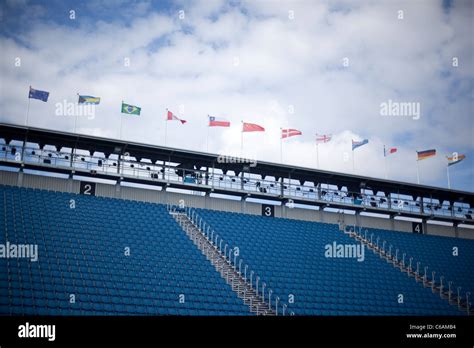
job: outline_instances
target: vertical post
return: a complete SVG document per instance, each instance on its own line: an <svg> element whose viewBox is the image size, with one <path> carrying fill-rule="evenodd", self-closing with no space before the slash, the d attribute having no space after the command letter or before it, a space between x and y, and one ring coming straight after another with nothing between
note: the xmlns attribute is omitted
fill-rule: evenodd
<svg viewBox="0 0 474 348"><path fill-rule="evenodd" d="M451 289L452 285L452 281L449 281L448 284L448 303L452 304L451 303L451 295L452 291Z"/></svg>
<svg viewBox="0 0 474 348"><path fill-rule="evenodd" d="M417 184L420 184L420 180L419 169L419 161L417 158L416 162L417 176Z"/></svg>
<svg viewBox="0 0 474 348"><path fill-rule="evenodd" d="M461 303L461 299L460 295L461 287L457 287L457 300L458 308L460 308Z"/></svg>
<svg viewBox="0 0 474 348"><path fill-rule="evenodd" d="M440 284L439 289L440 293L440 297L443 298L443 284L444 276L441 276L440 279Z"/></svg>
<svg viewBox="0 0 474 348"><path fill-rule="evenodd" d="M450 176L449 169L449 165L447 165L447 175L448 189L451 189Z"/></svg>
<svg viewBox="0 0 474 348"><path fill-rule="evenodd" d="M280 163L284 164L283 163L283 152L282 148L283 138L282 128L280 126Z"/></svg>
<svg viewBox="0 0 474 348"><path fill-rule="evenodd" d="M352 170L354 174L355 172L355 153L353 149L352 151Z"/></svg>
<svg viewBox="0 0 474 348"><path fill-rule="evenodd" d="M167 130L168 118L167 120L168 116L168 109L166 108L165 126L165 136L164 143L166 147L167 144Z"/></svg>
<svg viewBox="0 0 474 348"><path fill-rule="evenodd" d="M241 134L241 157L243 157L243 121L241 121L242 125Z"/></svg>
<svg viewBox="0 0 474 348"><path fill-rule="evenodd" d="M76 114L74 117L74 133L76 133L77 125L77 119L78 115ZM79 93L77 93L78 97L79 99ZM79 101L78 102L79 104Z"/></svg>
<svg viewBox="0 0 474 348"><path fill-rule="evenodd" d="M210 129L209 118L209 114L208 116L208 124L207 135L206 148L206 152L209 152L209 135Z"/></svg>
<svg viewBox="0 0 474 348"><path fill-rule="evenodd" d="M30 105L30 101L31 99L28 95L28 101L27 110L25 122L25 126L28 126L29 113ZM31 85L30 88L31 90Z"/></svg>
<svg viewBox="0 0 474 348"><path fill-rule="evenodd" d="M316 139L316 150L317 168L318 169L320 168L319 161L319 145Z"/></svg>
<svg viewBox="0 0 474 348"><path fill-rule="evenodd" d="M120 115L120 134L119 138L121 141L122 137L122 129L123 117L124 116Z"/></svg>

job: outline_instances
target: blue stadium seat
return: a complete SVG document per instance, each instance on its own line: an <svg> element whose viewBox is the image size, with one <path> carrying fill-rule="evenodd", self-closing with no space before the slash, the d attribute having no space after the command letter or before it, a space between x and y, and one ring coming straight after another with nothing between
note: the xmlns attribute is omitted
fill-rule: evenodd
<svg viewBox="0 0 474 348"><path fill-rule="evenodd" d="M41 190L12 187L0 185L0 243L8 242L16 244L38 244L39 262L32 262L27 259L0 259L0 291L0 311L2 315L16 314L49 315L178 315L197 314L200 308L207 309L216 304L220 309L220 314L237 315L248 315L249 309L236 295L184 233L163 205L86 196ZM189 302L193 293L208 297L209 302L205 302L194 308L180 304L177 296L182 293ZM68 201L73 197L76 201L76 209L70 209ZM71 293L76 296L76 304L68 303ZM124 254L125 247L130 247L130 257ZM192 302L185 305L196 305Z"/></svg>

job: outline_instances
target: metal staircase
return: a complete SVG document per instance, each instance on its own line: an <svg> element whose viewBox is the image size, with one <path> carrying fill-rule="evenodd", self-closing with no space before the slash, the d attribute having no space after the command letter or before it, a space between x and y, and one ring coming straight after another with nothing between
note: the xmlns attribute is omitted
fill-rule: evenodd
<svg viewBox="0 0 474 348"><path fill-rule="evenodd" d="M278 297L272 298L273 291L267 288L266 284L261 282L259 277L254 272L250 270L248 265L243 266L243 259L239 258L234 249L229 247L215 231L213 231L207 223L202 220L193 208L181 208L174 206L168 206L168 211L178 223L183 230L198 248L206 257L225 280L232 288L237 295L249 308L251 313L258 315L274 316L283 315L295 315L287 310L287 305L282 303Z"/></svg>
<svg viewBox="0 0 474 348"><path fill-rule="evenodd" d="M448 281L448 286L446 289L444 276L439 277L439 282L436 282L436 272L432 270L431 279L428 278L428 266L424 266L424 275L420 274L420 262L416 262L416 269L413 269L413 257L410 257L407 263L405 252L400 256L399 249L395 249L395 253L392 252L394 246L390 245L386 251L386 241L380 242L379 236L374 240L373 232L370 236L370 240L367 236L367 229L362 236L362 229L360 226L357 231L356 226L346 226L342 223L339 229L352 238L360 242L366 247L397 268L402 272L406 273L408 277L413 277L416 282L422 282L423 287L430 287L433 293L439 294L440 298L447 300L450 305L455 305L460 310L470 315L471 304L469 303L470 292L466 292L464 296L461 295L461 287L457 287L457 293L454 295L452 281Z"/></svg>

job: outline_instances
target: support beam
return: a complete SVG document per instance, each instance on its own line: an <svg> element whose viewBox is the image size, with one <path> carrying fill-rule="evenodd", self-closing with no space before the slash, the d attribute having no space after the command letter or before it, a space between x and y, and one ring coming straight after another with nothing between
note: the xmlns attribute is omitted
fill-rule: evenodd
<svg viewBox="0 0 474 348"><path fill-rule="evenodd" d="M395 215L390 215L390 224L391 230L393 230L394 232L395 228Z"/></svg>
<svg viewBox="0 0 474 348"><path fill-rule="evenodd" d="M355 213L356 226L361 226L361 219L360 212L358 209Z"/></svg>
<svg viewBox="0 0 474 348"><path fill-rule="evenodd" d="M121 198L121 179L123 178L118 179L115 185L115 198Z"/></svg>
<svg viewBox="0 0 474 348"><path fill-rule="evenodd" d="M247 196L242 196L241 203L241 213L244 213L245 214L247 210L247 207L246 202Z"/></svg>
<svg viewBox="0 0 474 348"><path fill-rule="evenodd" d="M68 181L67 186L68 188L67 189L69 193L74 193L73 190L73 172L72 172L70 173L69 173L67 181Z"/></svg>
<svg viewBox="0 0 474 348"><path fill-rule="evenodd" d="M459 231L458 227L459 223L458 222L454 222L453 224L454 234L456 238L459 238Z"/></svg>
<svg viewBox="0 0 474 348"><path fill-rule="evenodd" d="M427 220L426 218L422 218L423 233L426 234L428 234L428 230L427 225L428 227Z"/></svg>
<svg viewBox="0 0 474 348"><path fill-rule="evenodd" d="M210 193L208 190L206 193L205 191L204 200L204 205L206 209L210 209L210 203L209 205L210 199Z"/></svg>
<svg viewBox="0 0 474 348"><path fill-rule="evenodd" d="M18 187L22 187L23 185L23 180L24 174L23 169L21 166L20 169L18 173L17 179L17 183Z"/></svg>

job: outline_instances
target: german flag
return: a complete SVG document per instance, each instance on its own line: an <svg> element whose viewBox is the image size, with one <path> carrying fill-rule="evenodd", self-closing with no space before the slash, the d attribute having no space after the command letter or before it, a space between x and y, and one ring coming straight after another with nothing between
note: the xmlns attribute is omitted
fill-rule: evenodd
<svg viewBox="0 0 474 348"><path fill-rule="evenodd" d="M417 152L417 160L421 160L426 159L432 157L436 155L436 150L434 149L428 149L430 150L418 151Z"/></svg>

